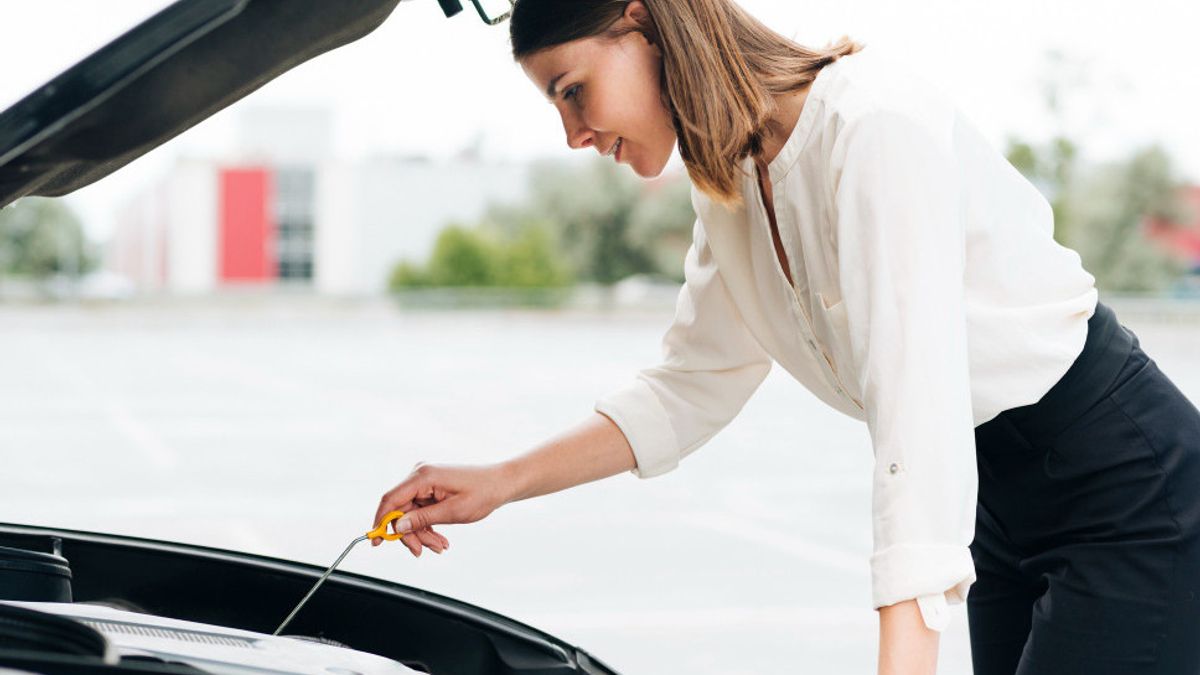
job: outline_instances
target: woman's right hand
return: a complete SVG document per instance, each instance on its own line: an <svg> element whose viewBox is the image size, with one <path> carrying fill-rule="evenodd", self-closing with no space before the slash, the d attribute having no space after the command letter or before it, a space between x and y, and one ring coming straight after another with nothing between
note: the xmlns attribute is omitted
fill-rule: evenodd
<svg viewBox="0 0 1200 675"><path fill-rule="evenodd" d="M435 525L469 523L483 519L507 501L506 490L508 480L501 465L440 465L418 462L408 477L382 496L373 522L376 527L384 515L394 510L404 511L405 516L391 523L394 532L410 532L400 539L415 556L419 556L424 545L440 553L449 547L449 541L431 527ZM379 545L383 540L377 537L372 540L372 546Z"/></svg>

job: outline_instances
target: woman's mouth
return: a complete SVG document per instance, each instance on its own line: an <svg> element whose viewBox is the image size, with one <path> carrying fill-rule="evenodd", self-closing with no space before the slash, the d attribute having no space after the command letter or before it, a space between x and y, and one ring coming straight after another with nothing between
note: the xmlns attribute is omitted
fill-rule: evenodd
<svg viewBox="0 0 1200 675"><path fill-rule="evenodd" d="M620 162L620 152L623 141L619 136L618 138L612 147L607 154L614 157L615 161Z"/></svg>

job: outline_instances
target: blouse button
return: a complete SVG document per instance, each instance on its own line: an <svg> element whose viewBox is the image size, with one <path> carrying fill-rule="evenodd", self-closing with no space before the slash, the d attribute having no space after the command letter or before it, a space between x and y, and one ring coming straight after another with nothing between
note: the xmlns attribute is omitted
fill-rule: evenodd
<svg viewBox="0 0 1200 675"><path fill-rule="evenodd" d="M900 468L898 463L891 463L888 469L890 474L896 474Z"/></svg>

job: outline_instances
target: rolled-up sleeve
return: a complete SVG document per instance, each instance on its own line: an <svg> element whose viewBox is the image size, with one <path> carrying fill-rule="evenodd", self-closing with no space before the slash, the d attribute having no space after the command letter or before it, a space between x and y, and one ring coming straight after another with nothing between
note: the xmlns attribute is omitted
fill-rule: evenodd
<svg viewBox="0 0 1200 675"><path fill-rule="evenodd" d="M941 631L948 620L946 605L962 603L976 578L969 546L974 535L978 478L976 464L964 299L965 221L951 124L943 128L901 112L878 109L847 122L834 149L830 188L835 207L839 283L849 325L850 346L874 451L872 506L873 536L872 593L875 609L916 598L927 627Z"/></svg>
<svg viewBox="0 0 1200 675"><path fill-rule="evenodd" d="M620 428L633 449L637 466L630 472L643 479L669 472L678 466L681 459L707 442L733 419L770 371L772 360L746 326L716 266L699 218L693 228L693 240L684 260L685 281L678 296L674 318L662 341L662 360L658 365L637 372L628 384L598 399L594 410L610 418Z"/></svg>

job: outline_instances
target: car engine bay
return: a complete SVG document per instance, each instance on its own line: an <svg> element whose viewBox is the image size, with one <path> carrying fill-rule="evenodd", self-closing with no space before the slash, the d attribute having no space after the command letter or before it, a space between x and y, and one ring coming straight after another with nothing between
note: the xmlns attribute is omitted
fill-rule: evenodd
<svg viewBox="0 0 1200 675"><path fill-rule="evenodd" d="M389 674L418 673L493 675L590 673L608 675L617 672L581 649L513 619L455 599L397 583L340 570L333 573L279 637L271 632L326 570L316 565L196 545L119 535L0 523L0 670L41 673L152 673L190 675L201 673Z"/></svg>

